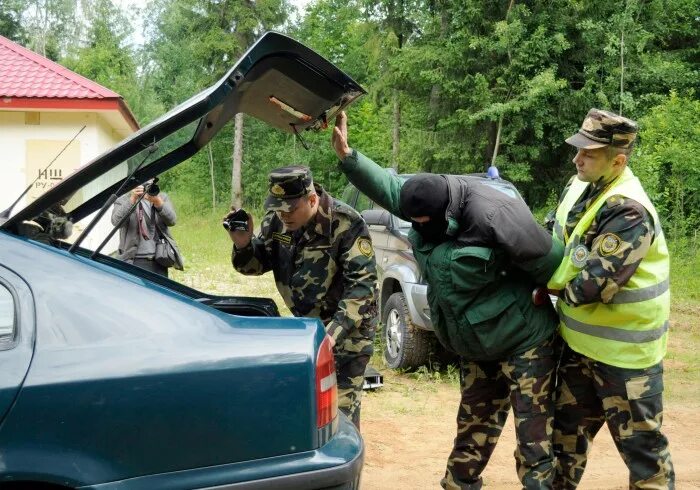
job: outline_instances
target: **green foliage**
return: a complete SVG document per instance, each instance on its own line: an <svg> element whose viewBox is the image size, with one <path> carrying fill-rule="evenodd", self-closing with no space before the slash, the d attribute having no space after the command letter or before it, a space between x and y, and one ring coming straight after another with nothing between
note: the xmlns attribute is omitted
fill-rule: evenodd
<svg viewBox="0 0 700 490"><path fill-rule="evenodd" d="M303 16L292 25L288 0L152 0L135 14L144 19L145 46L136 50L129 45L133 21L111 0L0 0L0 32L25 43L124 96L142 125L219 79L262 32L271 28L285 30L338 65L370 92L349 110L350 144L385 166L393 164L392 141L395 125L400 137L398 164L400 172L481 173L493 159L504 177L516 182L529 205L540 210L549 207L572 172L573 150L564 143L592 106L620 112L641 122L642 144L633 162L674 236L690 235L698 225L698 98L700 91L700 0L626 0L623 4L600 0L538 0L530 2L459 0L319 0L309 3ZM259 210L266 193L266 172L289 162L310 165L318 182L337 195L346 184L328 144L330 132L303 135L311 149L306 152L297 139L246 117L243 127L242 197L247 208ZM215 139L205 151L163 176L163 185L187 193L197 207L206 208L230 202L234 128L229 124Z"/></svg>
<svg viewBox="0 0 700 490"><path fill-rule="evenodd" d="M69 48L68 55L60 61L66 67L118 93L127 100L137 119L142 123L151 120L162 113L163 109L153 88L145 77L139 78L137 72L137 54L133 52L128 43L129 36L134 33L129 21L124 12L115 5L112 0L82 0L82 12L84 20L83 37L80 43Z"/></svg>
<svg viewBox="0 0 700 490"><path fill-rule="evenodd" d="M21 0L0 0L0 35L21 44L26 44L26 33L21 24L22 4Z"/></svg>
<svg viewBox="0 0 700 490"><path fill-rule="evenodd" d="M627 1L623 8L614 3L598 1L568 2L485 2L464 0L459 2L436 2L421 29L421 35L392 60L392 66L398 73L412 106L404 111L401 168L439 172L482 171L495 153L499 123L501 132L496 162L504 176L518 183L524 196L532 205L540 206L549 198L552 188L560 188L573 171L567 164L573 152L563 142L578 126L589 108L594 106L614 110L622 109L626 116L639 117L673 88L686 95L698 87L698 31L698 1L645 2ZM621 43L624 56L624 90L620 93L621 63ZM665 17L676 19L677 23L666 22Z"/></svg>
<svg viewBox="0 0 700 490"><path fill-rule="evenodd" d="M700 268L700 233L695 231L688 237L682 237L670 240L669 245L669 249L671 260L671 278L672 300L674 304L679 305L691 303L697 305L700 300L700 276L697 272Z"/></svg>
<svg viewBox="0 0 700 490"><path fill-rule="evenodd" d="M77 0L25 0L19 3L21 10L21 22L27 42L28 48L52 60L59 60L71 45L76 36L80 26L76 19L76 13L78 9Z"/></svg>
<svg viewBox="0 0 700 490"><path fill-rule="evenodd" d="M224 74L261 33L285 23L288 4L285 0L263 0L252 3L233 0L214 1L208 0L153 0L146 9L148 42L145 47L149 79L160 103L166 108L172 108L211 84ZM194 156L187 165L176 168L165 177L165 183L172 188L185 189L199 206L212 206L212 172L218 202L230 203L232 163L233 125L227 125L210 144L214 169L211 171L208 149ZM282 138L260 125L251 124L250 129L244 130L244 160L253 172L253 181L243 180L247 191L254 193L262 189L263 181L258 163L261 153L264 158L266 148L251 146L251 142L272 140L272 154ZM247 118L244 128L252 121ZM260 134L258 128L267 134ZM243 173L247 169L244 162Z"/></svg>
<svg viewBox="0 0 700 490"><path fill-rule="evenodd" d="M666 226L667 233L674 237L681 237L694 233L700 226L700 101L681 97L673 91L661 104L653 108L640 121L641 147L631 161L631 167L640 178L655 205Z"/></svg>

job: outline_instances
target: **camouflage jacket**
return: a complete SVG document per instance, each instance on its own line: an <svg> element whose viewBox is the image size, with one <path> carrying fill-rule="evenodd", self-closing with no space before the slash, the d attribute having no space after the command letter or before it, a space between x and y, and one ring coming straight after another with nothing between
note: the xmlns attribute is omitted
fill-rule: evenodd
<svg viewBox="0 0 700 490"><path fill-rule="evenodd" d="M590 251L586 265L579 275L567 284L562 294L563 300L570 305L588 304L596 302L608 303L623 285L628 282L647 253L654 238L654 226L652 218L643 206L635 200L617 195L608 198L598 211L591 226L582 238L582 242ZM604 184L591 184L568 214L566 225L567 237L571 233L587 209L606 188ZM616 251L612 254L601 253L600 247L607 241L619 244ZM568 191L573 179L572 177L560 196L559 205Z"/></svg>
<svg viewBox="0 0 700 490"><path fill-rule="evenodd" d="M334 199L320 187L316 186L320 201L317 215L303 228L295 232L285 232L281 221L274 212L268 212L264 217L259 236L253 238L250 245L240 250L233 249L232 262L236 270L247 275L260 275L272 269L279 292L293 315L319 318L326 326L327 333L335 339L337 345L341 345L348 336L369 336L362 333L368 328L373 329L377 316L376 293L377 278L375 256L366 224L356 211L340 201Z"/></svg>

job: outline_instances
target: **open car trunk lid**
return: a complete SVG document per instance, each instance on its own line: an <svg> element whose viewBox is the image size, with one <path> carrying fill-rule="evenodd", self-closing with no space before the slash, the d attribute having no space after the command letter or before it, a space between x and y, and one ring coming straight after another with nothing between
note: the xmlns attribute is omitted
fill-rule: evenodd
<svg viewBox="0 0 700 490"><path fill-rule="evenodd" d="M133 134L74 173L31 203L11 214L11 209L6 210L0 220L0 228L11 229L23 221L35 219L48 209L55 210L58 205L62 217L74 223L100 208L112 194L116 192L135 168L139 167L128 184L121 188L124 192L184 161L193 155L213 138L219 130L239 112L248 114L288 133L322 129L340 111L364 93L364 89L332 64L305 46L286 36L269 31L261 37L217 83L186 101L155 121Z"/></svg>

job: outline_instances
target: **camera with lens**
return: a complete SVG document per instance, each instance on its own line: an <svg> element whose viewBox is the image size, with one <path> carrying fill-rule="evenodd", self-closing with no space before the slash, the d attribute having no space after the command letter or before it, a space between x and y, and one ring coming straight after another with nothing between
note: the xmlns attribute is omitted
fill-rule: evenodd
<svg viewBox="0 0 700 490"><path fill-rule="evenodd" d="M147 188L146 193L151 196L156 196L160 193L160 189L158 185L157 184L157 179L155 179L151 182L146 184Z"/></svg>
<svg viewBox="0 0 700 490"><path fill-rule="evenodd" d="M249 215L242 209L240 209L226 217L222 223L224 228L229 231L248 231L248 223Z"/></svg>

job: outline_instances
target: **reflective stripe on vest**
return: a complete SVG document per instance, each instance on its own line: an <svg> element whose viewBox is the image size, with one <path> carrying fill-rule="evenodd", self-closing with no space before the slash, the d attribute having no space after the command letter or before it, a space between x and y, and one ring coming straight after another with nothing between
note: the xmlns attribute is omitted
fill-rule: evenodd
<svg viewBox="0 0 700 490"><path fill-rule="evenodd" d="M570 317L560 312L563 321L567 327L575 331L588 335L600 338L622 342L633 343L645 343L660 339L669 330L669 321L667 320L660 326L651 330L629 330L607 326L594 325L581 322Z"/></svg>
<svg viewBox="0 0 700 490"><path fill-rule="evenodd" d="M583 305L571 306L560 300L558 305L561 321L561 334L573 350L599 361L616 366L630 368L644 368L659 362L665 353L669 325L668 316L670 305L668 251L658 215L634 174L627 168L588 208L568 236L566 222L570 211L589 185L575 178L556 213L555 238L562 241L565 246L564 258L548 284L549 289L562 289L581 272L582 268L575 265L572 259L572 255L593 222L599 210L611 196L619 195L633 199L643 205L654 221L655 236L649 250L628 282L606 303L599 302Z"/></svg>
<svg viewBox="0 0 700 490"><path fill-rule="evenodd" d="M658 284L643 288L628 290L622 290L615 294L609 304L620 304L640 302L652 299L660 296L668 290L670 283L669 278L666 278L665 280Z"/></svg>

